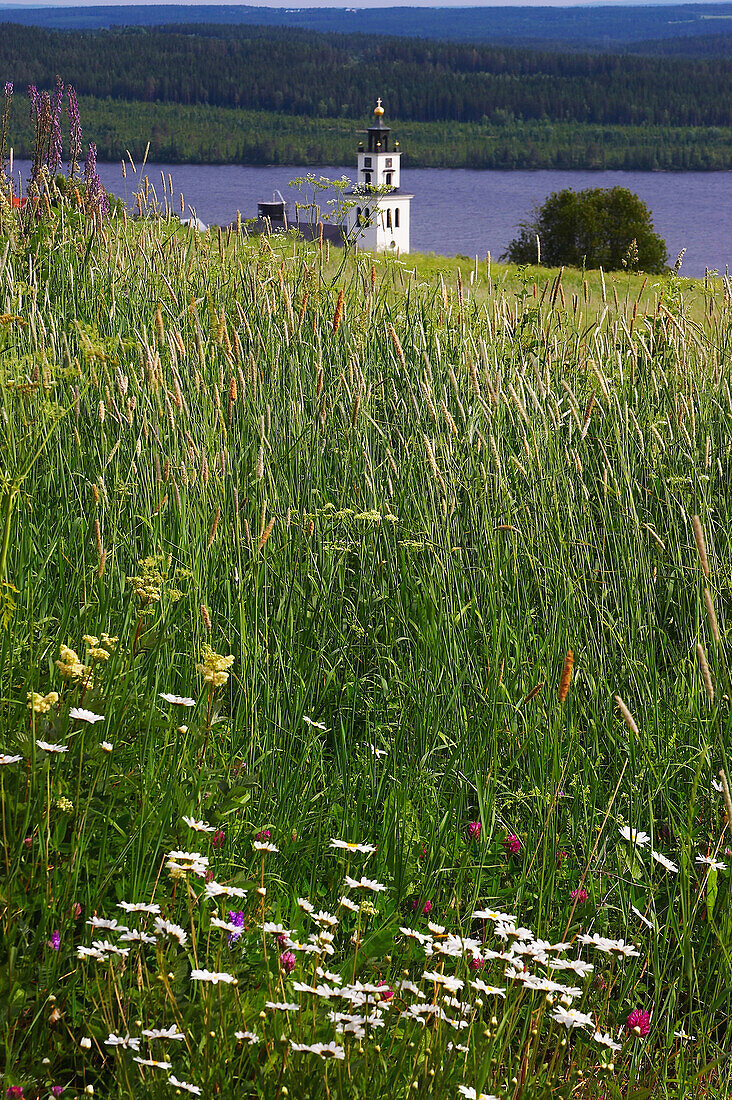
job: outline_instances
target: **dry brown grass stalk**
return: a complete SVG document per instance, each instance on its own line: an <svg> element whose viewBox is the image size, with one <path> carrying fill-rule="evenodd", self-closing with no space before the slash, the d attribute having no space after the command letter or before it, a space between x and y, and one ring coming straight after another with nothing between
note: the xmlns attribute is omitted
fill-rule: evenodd
<svg viewBox="0 0 732 1100"><path fill-rule="evenodd" d="M709 578L710 574L705 537L700 518L698 515L693 515L692 520L693 530L702 569L705 577Z"/></svg>
<svg viewBox="0 0 732 1100"><path fill-rule="evenodd" d="M276 517L272 517L267 524L261 533L257 547L257 553L261 550L267 542L273 530L276 521Z"/></svg>
<svg viewBox="0 0 732 1100"><path fill-rule="evenodd" d="M332 323L332 330L334 334L337 332L342 320L344 295L344 291L341 287L338 297Z"/></svg>
<svg viewBox="0 0 732 1100"><path fill-rule="evenodd" d="M709 589L705 587L704 592L704 597L711 633L715 643L720 643L720 633L715 610Z"/></svg>
<svg viewBox="0 0 732 1100"><path fill-rule="evenodd" d="M221 509L219 505L216 510L214 518L207 542L207 551L211 547L216 537L220 517Z"/></svg>
<svg viewBox="0 0 732 1100"><path fill-rule="evenodd" d="M696 648L697 658L699 663L703 684L710 703L713 703L715 693L710 669L707 660L705 651L701 643L697 643Z"/></svg>
<svg viewBox="0 0 732 1100"><path fill-rule="evenodd" d="M615 699L617 707L626 724L631 732L640 737L640 732L633 716L620 696L616 694Z"/></svg>
<svg viewBox="0 0 732 1100"><path fill-rule="evenodd" d="M574 660L574 655L571 647L567 652L564 661L558 689L558 697L560 704L564 703L568 694L573 672Z"/></svg>

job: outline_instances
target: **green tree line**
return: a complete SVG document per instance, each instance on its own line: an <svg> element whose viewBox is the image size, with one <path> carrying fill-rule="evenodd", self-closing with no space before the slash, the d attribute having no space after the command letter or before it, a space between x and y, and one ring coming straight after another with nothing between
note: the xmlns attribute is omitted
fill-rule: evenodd
<svg viewBox="0 0 732 1100"><path fill-rule="evenodd" d="M556 52L363 35L339 35L270 27L182 26L109 32L65 32L6 24L0 28L0 80L10 80L22 88L29 84L51 86L58 71L83 95L133 101L199 104L327 118L358 118L377 94L384 98L390 118L404 121L505 122L514 120L626 126L727 126L732 95L732 65L724 58L695 59Z"/></svg>
<svg viewBox="0 0 732 1100"><path fill-rule="evenodd" d="M405 167L461 167L483 169L555 168L564 169L722 170L732 168L732 128L620 127L513 121L501 123L402 123L395 128L395 136L400 140ZM97 142L99 159L112 161L123 158L127 149L138 159L150 141L150 158L171 163L330 165L352 165L363 119L330 119L215 107L133 102L85 97L80 100L85 139ZM30 155L32 147L27 105L23 97L14 97L9 136L17 157Z"/></svg>

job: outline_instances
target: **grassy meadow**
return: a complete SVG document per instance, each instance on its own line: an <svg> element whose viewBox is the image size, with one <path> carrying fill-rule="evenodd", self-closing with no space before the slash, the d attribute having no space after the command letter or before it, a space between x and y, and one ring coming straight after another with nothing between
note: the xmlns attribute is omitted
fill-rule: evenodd
<svg viewBox="0 0 732 1100"><path fill-rule="evenodd" d="M404 1098L720 1098L729 1095L732 914L724 793L719 775L730 730L728 642L732 595L730 525L732 292L726 281L520 270L471 261L343 255L287 238L185 233L170 216L88 222L70 203L38 218L0 206L0 772L2 863L0 886L0 1082L7 1097Z"/></svg>

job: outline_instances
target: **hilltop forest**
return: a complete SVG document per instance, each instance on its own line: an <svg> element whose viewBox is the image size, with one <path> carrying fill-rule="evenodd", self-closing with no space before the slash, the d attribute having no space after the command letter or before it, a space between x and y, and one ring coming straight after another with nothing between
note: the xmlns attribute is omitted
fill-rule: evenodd
<svg viewBox="0 0 732 1100"><path fill-rule="evenodd" d="M173 161L332 162L352 156L353 132L378 94L386 101L389 119L409 135L410 164L518 167L729 168L732 164L732 141L728 106L732 93L732 64L723 58L673 58L548 51L357 35L339 35L270 27L191 25L96 32L51 31L5 23L0 34L0 79L12 81L19 92L31 84L50 88L59 72L86 98L85 114L102 156L118 157L131 142L150 139L153 155ZM29 120L21 97L15 97L12 124L16 152L27 150Z"/></svg>

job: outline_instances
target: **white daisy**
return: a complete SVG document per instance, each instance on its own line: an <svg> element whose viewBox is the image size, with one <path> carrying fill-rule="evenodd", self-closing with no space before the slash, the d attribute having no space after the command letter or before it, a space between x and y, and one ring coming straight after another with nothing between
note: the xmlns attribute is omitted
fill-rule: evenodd
<svg viewBox="0 0 732 1100"><path fill-rule="evenodd" d="M425 971L422 976L424 980L430 981L443 986L450 992L455 993L464 987L464 983L462 980L449 975L446 975L436 971L435 972Z"/></svg>
<svg viewBox="0 0 732 1100"><path fill-rule="evenodd" d="M633 843L639 847L646 847L650 840L649 835L644 832L633 829L627 826L624 826L619 829L621 837L629 843Z"/></svg>
<svg viewBox="0 0 732 1100"><path fill-rule="evenodd" d="M18 762L24 758L20 755L14 755L0 754L0 766L5 765L9 765Z"/></svg>
<svg viewBox="0 0 732 1100"><path fill-rule="evenodd" d="M168 1083L176 1087L184 1090L194 1095L201 1096L201 1089L193 1084L178 1079L172 1075L168 1079Z"/></svg>
<svg viewBox="0 0 732 1100"><path fill-rule="evenodd" d="M272 843L259 841L254 840L253 848L257 851L272 853L278 853L279 851L278 847Z"/></svg>
<svg viewBox="0 0 732 1100"><path fill-rule="evenodd" d="M253 1045L261 1041L255 1033L247 1031L238 1031L234 1033L237 1040L246 1042L250 1045Z"/></svg>
<svg viewBox="0 0 732 1100"><path fill-rule="evenodd" d="M113 752L114 747L112 743L107 741L103 741L99 743L100 747L104 752L109 753Z"/></svg>
<svg viewBox="0 0 732 1100"><path fill-rule="evenodd" d="M327 731L327 728L324 723L318 722L313 720L309 717L304 714L302 719L305 724L317 729L324 731Z"/></svg>
<svg viewBox="0 0 732 1100"><path fill-rule="evenodd" d="M160 1061L153 1059L145 1059L135 1056L134 1055L133 1061L141 1065L149 1067L156 1067L165 1070L170 1070L172 1067L172 1063L165 1061Z"/></svg>
<svg viewBox="0 0 732 1100"><path fill-rule="evenodd" d="M188 697L183 697L169 693L159 693L159 697L165 701L172 704L188 707L193 707L196 703L195 699Z"/></svg>
<svg viewBox="0 0 732 1100"><path fill-rule="evenodd" d="M594 1033L593 1038L595 1041L609 1048L614 1052L621 1051L621 1044L615 1042L608 1033L602 1034L599 1030Z"/></svg>
<svg viewBox="0 0 732 1100"><path fill-rule="evenodd" d="M106 954L97 948L78 945L77 948L77 958L91 958L98 961L102 961L106 958Z"/></svg>
<svg viewBox="0 0 732 1100"><path fill-rule="evenodd" d="M506 914L493 909L488 908L474 911L471 918L472 920L487 919L503 923L515 923L517 919L515 915Z"/></svg>
<svg viewBox="0 0 732 1100"><path fill-rule="evenodd" d="M332 838L330 844L331 848L347 850L350 852L357 852L365 854L371 854L377 850L375 845L364 843L349 842L334 838Z"/></svg>
<svg viewBox="0 0 732 1100"><path fill-rule="evenodd" d="M549 961L549 967L554 970L573 970L579 977L584 977L594 970L594 965L579 959L573 960L565 960L553 959Z"/></svg>
<svg viewBox="0 0 732 1100"><path fill-rule="evenodd" d="M506 995L506 990L500 987L491 986L480 979L475 979L470 982L471 986L478 991L486 994L498 996L505 999Z"/></svg>
<svg viewBox="0 0 732 1100"><path fill-rule="evenodd" d="M118 907L123 909L126 913L147 913L157 915L160 913L160 905L156 903L151 904L139 903L133 903L122 901L118 903Z"/></svg>
<svg viewBox="0 0 732 1100"><path fill-rule="evenodd" d="M38 739L36 739L36 745L44 751L51 753L63 753L68 751L68 746L63 746L61 745L48 743Z"/></svg>
<svg viewBox="0 0 732 1100"><path fill-rule="evenodd" d="M293 1052L301 1052L314 1053L325 1059L332 1058L336 1060L344 1060L345 1056L345 1050L333 1041L327 1044L320 1043L308 1044L299 1044L290 1039L290 1046Z"/></svg>
<svg viewBox="0 0 732 1100"><path fill-rule="evenodd" d="M593 1026L594 1022L593 1017L589 1014L583 1013L575 1009L565 1009L556 1007L550 1017L556 1022L562 1024L569 1029L585 1026Z"/></svg>
<svg viewBox="0 0 732 1100"><path fill-rule="evenodd" d="M358 912L359 906L346 896L342 896L339 901L339 906L347 909L353 912Z"/></svg>
<svg viewBox="0 0 732 1100"><path fill-rule="evenodd" d="M107 940L101 941L92 941L92 946L104 954L112 954L126 958L130 952L130 948L120 948Z"/></svg>
<svg viewBox="0 0 732 1100"><path fill-rule="evenodd" d="M215 985L220 983L229 984L236 983L237 979L232 975L226 972L215 972L204 969L192 969L190 976L191 981L198 981L209 982Z"/></svg>
<svg viewBox="0 0 732 1100"><path fill-rule="evenodd" d="M307 899L303 898L298 898L297 903L301 910L307 913L311 913L314 911L314 907Z"/></svg>
<svg viewBox="0 0 732 1100"><path fill-rule="evenodd" d="M69 717L74 720L81 721L91 724L94 724L104 720L104 716L96 714L91 711L79 708L72 707L69 712Z"/></svg>
<svg viewBox="0 0 732 1100"><path fill-rule="evenodd" d="M653 930L654 926L651 920L649 920L636 906L631 906L632 911L649 929Z"/></svg>
<svg viewBox="0 0 732 1100"><path fill-rule="evenodd" d="M298 1011L300 1006L296 1003L278 1002L267 1001L264 1007L278 1011Z"/></svg>
<svg viewBox="0 0 732 1100"><path fill-rule="evenodd" d="M672 873L678 873L679 869L678 866L661 853L651 850L651 854L652 858L667 870Z"/></svg>
<svg viewBox="0 0 732 1100"><path fill-rule="evenodd" d="M205 884L205 897L210 899L219 896L242 898L246 897L247 891L241 888L230 886L226 886L215 881L212 881Z"/></svg>
<svg viewBox="0 0 732 1100"><path fill-rule="evenodd" d="M131 1037L128 1033L124 1036L120 1036L110 1033L108 1037L105 1041L105 1045L113 1047L120 1047L123 1049L129 1049L139 1051L140 1041L139 1037Z"/></svg>
<svg viewBox="0 0 732 1100"><path fill-rule="evenodd" d="M209 824L202 820L198 820L193 817L183 816L182 819L185 824L190 828L196 831L204 833L211 833L215 832L217 827Z"/></svg>
<svg viewBox="0 0 732 1100"><path fill-rule="evenodd" d="M116 918L110 919L94 916L85 922L86 924L94 928L99 928L116 932L128 932L128 926L120 925Z"/></svg>
<svg viewBox="0 0 732 1100"><path fill-rule="evenodd" d="M163 1039L172 1039L178 1041L182 1041L185 1037L183 1032L179 1031L175 1023L168 1028L158 1028L143 1030L142 1034L150 1040Z"/></svg>
<svg viewBox="0 0 732 1100"><path fill-rule="evenodd" d="M458 1090L466 1100L498 1100L500 1099L492 1094L478 1093L475 1088L462 1084L458 1085Z"/></svg>
<svg viewBox="0 0 732 1100"><path fill-rule="evenodd" d="M696 1041L696 1036L691 1035L687 1034L683 1028L680 1030L674 1032L674 1036L678 1039L684 1041Z"/></svg>
<svg viewBox="0 0 732 1100"><path fill-rule="evenodd" d="M726 869L726 865L724 862L715 860L711 857L699 854L694 861L700 865L706 865L717 871Z"/></svg>
<svg viewBox="0 0 732 1100"><path fill-rule="evenodd" d="M374 892L386 891L387 887L379 883L374 880L370 880L364 877L359 880L353 879L346 875L345 882L348 887L356 889L358 888L368 890Z"/></svg>
<svg viewBox="0 0 732 1100"><path fill-rule="evenodd" d="M140 942L146 944L153 944L157 942L155 937L148 934L143 931L137 929L133 929L120 936L120 941L131 942Z"/></svg>
<svg viewBox="0 0 732 1100"><path fill-rule="evenodd" d="M230 922L225 921L215 917L212 917L210 922L212 927L226 931L238 937L241 935L242 931L241 927Z"/></svg>
<svg viewBox="0 0 732 1100"><path fill-rule="evenodd" d="M182 947L186 944L188 937L184 929L171 921L158 917L155 918L154 928L156 935L169 935L175 938Z"/></svg>

